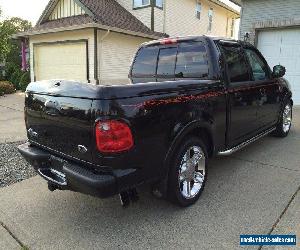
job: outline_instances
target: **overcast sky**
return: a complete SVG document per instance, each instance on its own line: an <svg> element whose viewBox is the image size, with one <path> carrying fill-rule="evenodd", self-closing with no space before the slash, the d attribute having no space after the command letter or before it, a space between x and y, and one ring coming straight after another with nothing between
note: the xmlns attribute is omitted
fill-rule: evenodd
<svg viewBox="0 0 300 250"><path fill-rule="evenodd" d="M36 23L45 7L49 1L50 0L0 0L0 6L3 12L4 17L21 17L21 18L29 20L34 24ZM232 4L233 8L235 5L231 3L230 2L229 0L228 0L220 0L228 4ZM131 1L133 0L128 0Z"/></svg>

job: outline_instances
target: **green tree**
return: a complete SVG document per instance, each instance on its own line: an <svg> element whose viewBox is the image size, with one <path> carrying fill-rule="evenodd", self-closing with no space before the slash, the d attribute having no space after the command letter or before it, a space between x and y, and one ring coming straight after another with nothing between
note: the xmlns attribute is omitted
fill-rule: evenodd
<svg viewBox="0 0 300 250"><path fill-rule="evenodd" d="M30 22L26 20L24 20L18 17L11 17L13 18L6 19L1 22L0 23L0 60L8 62L13 61L9 59L14 59L18 58L17 54L20 54L20 42L12 39L12 35L16 33L25 31L31 28L32 26Z"/></svg>

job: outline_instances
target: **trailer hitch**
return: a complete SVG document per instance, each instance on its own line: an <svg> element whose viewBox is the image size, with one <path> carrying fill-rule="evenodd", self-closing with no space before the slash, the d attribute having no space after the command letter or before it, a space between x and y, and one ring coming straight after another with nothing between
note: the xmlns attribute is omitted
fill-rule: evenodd
<svg viewBox="0 0 300 250"><path fill-rule="evenodd" d="M125 208L129 206L130 204L130 202L137 202L139 199L138 193L136 188L135 188L128 190L121 193L119 195L121 203L121 205Z"/></svg>

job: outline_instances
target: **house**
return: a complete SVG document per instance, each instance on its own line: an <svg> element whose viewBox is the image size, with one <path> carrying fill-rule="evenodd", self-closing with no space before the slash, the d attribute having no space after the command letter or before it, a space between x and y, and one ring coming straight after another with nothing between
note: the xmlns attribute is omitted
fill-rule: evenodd
<svg viewBox="0 0 300 250"><path fill-rule="evenodd" d="M280 64L286 67L287 72L285 78L290 82L293 92L293 99L295 104L300 104L300 17L300 0L287 0L283 1L273 0L231 0L242 7L240 26L240 39L248 41L257 46L257 47L265 57L271 67Z"/></svg>
<svg viewBox="0 0 300 250"><path fill-rule="evenodd" d="M118 83L127 83L129 68L133 57L139 45L150 40L163 38L169 36L192 35L200 35L204 34L230 37L234 36L234 22L239 16L238 12L218 0L51 0L36 25L32 30L15 35L17 39L29 40L31 76L32 80L60 79L75 80L97 84L107 83L111 84Z"/></svg>

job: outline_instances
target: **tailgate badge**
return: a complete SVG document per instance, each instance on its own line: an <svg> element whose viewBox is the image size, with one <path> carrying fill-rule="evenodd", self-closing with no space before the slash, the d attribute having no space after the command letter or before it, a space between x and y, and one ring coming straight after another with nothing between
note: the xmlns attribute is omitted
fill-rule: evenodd
<svg viewBox="0 0 300 250"><path fill-rule="evenodd" d="M81 154L85 154L88 150L85 146L81 145L78 145L78 150Z"/></svg>

